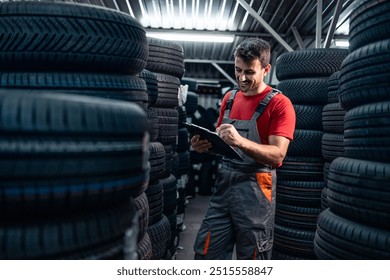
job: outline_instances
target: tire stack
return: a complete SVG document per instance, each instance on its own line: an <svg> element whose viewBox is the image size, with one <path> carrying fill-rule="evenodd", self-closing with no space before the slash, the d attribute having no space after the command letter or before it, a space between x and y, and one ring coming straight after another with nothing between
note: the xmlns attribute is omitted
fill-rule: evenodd
<svg viewBox="0 0 390 280"><path fill-rule="evenodd" d="M1 137L0 160L1 221L0 226L0 259L135 259L138 228L137 216L133 199L142 193L148 174L149 140L146 114L140 106L126 100L136 92L141 106L147 99L145 82L132 76L145 68L148 54L145 32L141 25L128 15L104 8L70 3L30 2L8 2L0 4L0 124Z"/></svg>
<svg viewBox="0 0 390 280"><path fill-rule="evenodd" d="M178 152L177 173L175 175L177 179L177 188L178 192L177 203L177 229L179 233L185 229L184 219L185 217L185 209L187 202L187 188L189 180L190 166L190 137L188 129L182 124L185 122L191 123L192 121L190 117L194 112L194 107L196 111L197 97L195 93L197 86L197 80L182 77L181 82L181 88L183 92L184 100L182 96L182 105L178 107L179 115L179 130L177 152ZM179 245L180 241L179 239L176 245Z"/></svg>
<svg viewBox="0 0 390 280"><path fill-rule="evenodd" d="M322 129L322 108L328 101L328 77L341 68L341 63L348 53L348 50L332 49L310 49L286 53L280 56L276 63L276 74L279 81L278 87L293 103L296 113L296 128L293 142L290 143L289 150L281 168L277 169L277 185L274 248L273 259L314 259L314 240L317 218L321 210L321 193L324 186L323 174L324 160L322 156L321 141L324 133Z"/></svg>
<svg viewBox="0 0 390 280"><path fill-rule="evenodd" d="M188 92L187 90L186 100L184 105L186 113L186 122L193 123L193 118L197 111L198 105L198 101L199 97L197 93L196 94L198 87L198 83L196 79L186 78L182 77L181 83L188 86ZM185 198L194 198L196 195L196 191L195 178L196 168L193 164L193 157L195 152L190 150L189 153L189 158L190 164L189 168L187 181L185 189ZM188 129L187 131L189 139L193 136L188 133Z"/></svg>
<svg viewBox="0 0 390 280"><path fill-rule="evenodd" d="M152 245L152 259L172 259L176 251L175 241L178 237L178 232L176 228L177 220L177 207L176 203L177 193L177 180L174 174L178 174L177 170L178 166L177 162L178 160L177 148L179 115L178 109L179 101L178 94L180 86L180 79L183 75L184 71L184 55L182 46L177 43L153 38L148 38L149 48L149 57L147 62L146 69L155 75L157 83L157 97L154 103L149 105L149 109L154 112L158 120L158 134L156 139L152 144L154 148L151 151L151 158L160 158L164 153L165 161L165 167L150 183L149 187L146 192L148 198L150 211L154 214L149 216L149 223L148 232Z"/></svg>
<svg viewBox="0 0 390 280"><path fill-rule="evenodd" d="M331 162L338 157L344 156L344 124L345 110L342 108L338 98L339 94L339 87L340 71L337 71L328 78L328 104L323 107L322 114L322 123L324 131L322 142L322 155L325 160L324 167L324 181L325 185L322 191L321 198L321 202L322 210L328 208L327 193L327 183Z"/></svg>
<svg viewBox="0 0 390 280"><path fill-rule="evenodd" d="M222 156L209 153L200 154L194 151L191 151L190 158L192 169L190 183L190 187L193 191L193 197L196 194L207 196L211 195L214 190L217 172ZM221 89L219 85L198 84L197 90L198 100L197 110L191 116L192 123L206 128L212 131L216 131L216 124L218 119L219 113L217 109L217 104L221 97Z"/></svg>
<svg viewBox="0 0 390 280"><path fill-rule="evenodd" d="M315 238L315 251L318 259L389 259L390 255L390 119L390 92L389 88L390 72L390 3L386 1L379 1L359 0L355 5L350 18L350 53L343 63L340 73L340 93L339 98L341 105L346 111L344 123L344 139L345 157L340 157L334 160L330 166L328 181L328 196L329 208L319 215L317 230Z"/></svg>

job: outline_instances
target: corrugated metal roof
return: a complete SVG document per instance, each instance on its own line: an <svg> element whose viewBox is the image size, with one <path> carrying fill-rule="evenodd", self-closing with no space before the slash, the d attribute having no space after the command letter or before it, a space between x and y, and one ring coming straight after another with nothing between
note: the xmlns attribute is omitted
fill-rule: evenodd
<svg viewBox="0 0 390 280"><path fill-rule="evenodd" d="M243 39L249 36L257 36L263 38L271 43L273 59L286 50L239 2L239 0L72 0L76 2L97 5L121 11L129 14L140 21L147 31L160 31L169 30L193 34L206 31L213 33L235 35L233 43L179 42L184 48L186 72L184 76L205 79L211 79L226 80L223 74L210 64L215 61L228 75L233 76L233 50ZM293 32L294 26L302 39L305 48L314 48L315 44L317 4L319 0L284 0L280 1L268 0L246 0L246 2L278 34L294 49L299 49L299 44ZM338 1L342 4L341 13L336 28L336 36L345 38L348 32L348 17L354 0L322 0L323 5L322 12L322 39L324 40L332 19Z"/></svg>

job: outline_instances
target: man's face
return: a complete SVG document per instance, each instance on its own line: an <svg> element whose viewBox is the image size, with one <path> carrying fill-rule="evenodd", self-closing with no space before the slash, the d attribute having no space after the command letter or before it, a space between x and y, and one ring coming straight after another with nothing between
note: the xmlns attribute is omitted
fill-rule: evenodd
<svg viewBox="0 0 390 280"><path fill-rule="evenodd" d="M260 93L263 89L262 87L264 83L263 80L264 76L269 72L270 66L268 64L266 68L262 68L260 61L258 59L248 62L244 62L238 55L235 59L235 72L236 80L240 89L244 94L249 95L254 95Z"/></svg>

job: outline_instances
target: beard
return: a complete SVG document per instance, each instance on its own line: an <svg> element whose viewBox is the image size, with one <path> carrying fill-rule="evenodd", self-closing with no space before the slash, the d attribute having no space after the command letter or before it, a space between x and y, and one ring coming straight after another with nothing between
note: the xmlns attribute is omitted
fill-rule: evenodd
<svg viewBox="0 0 390 280"><path fill-rule="evenodd" d="M252 88L252 81L249 81L241 82L237 80L237 85L238 83L239 89L243 92L247 92L251 90Z"/></svg>

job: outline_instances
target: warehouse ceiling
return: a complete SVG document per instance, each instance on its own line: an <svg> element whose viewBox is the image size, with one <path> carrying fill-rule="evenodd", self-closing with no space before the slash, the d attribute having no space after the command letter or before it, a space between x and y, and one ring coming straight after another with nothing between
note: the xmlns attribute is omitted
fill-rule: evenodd
<svg viewBox="0 0 390 280"><path fill-rule="evenodd" d="M185 61L185 76L206 81L232 81L234 76L233 57L233 52L236 46L247 37L254 36L260 37L270 42L272 47L272 56L273 62L281 54L287 51L319 47L319 40L321 40L321 46L324 46L327 35L332 39L346 39L348 34L348 18L352 8L353 0L283 0L279 1L271 0L73 0L73 2L87 3L115 9L129 14L138 20L145 28L147 32L163 32L168 31L183 34L202 34L206 32L215 36L220 35L228 35L234 38L232 43L196 42L187 42L177 41L184 47ZM327 40L328 44L335 41ZM332 19L336 19L332 24Z"/></svg>

